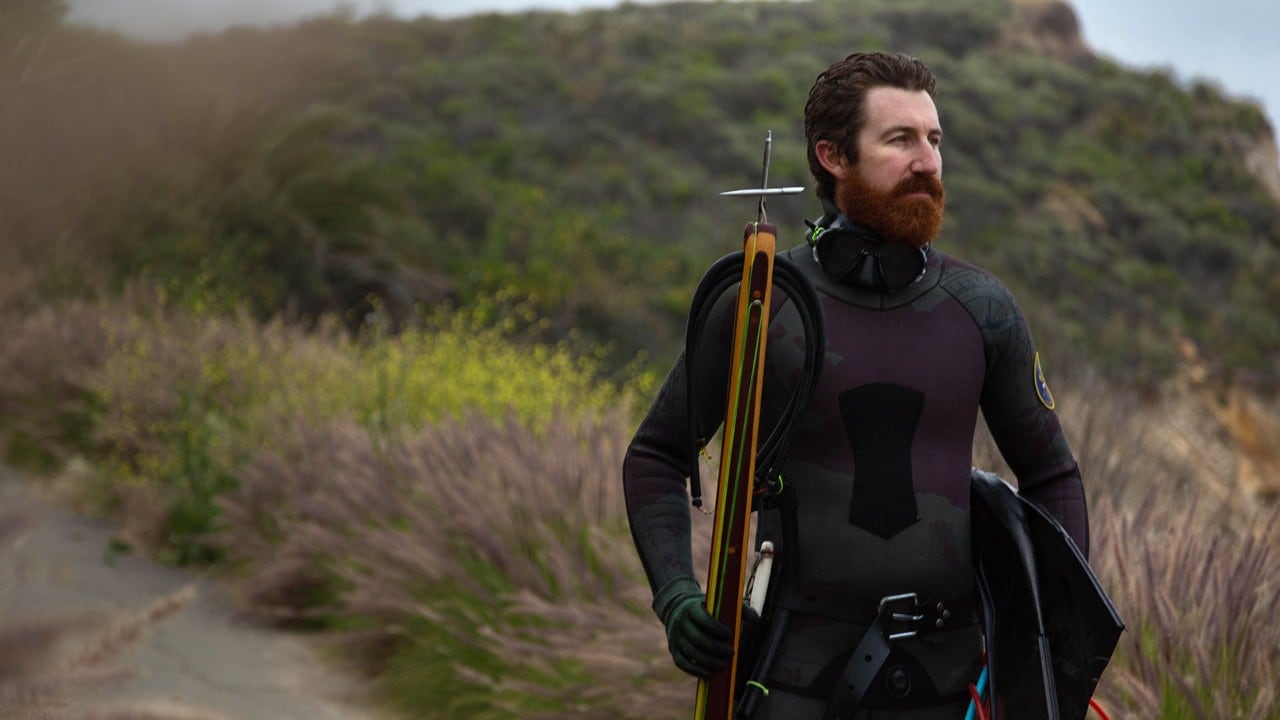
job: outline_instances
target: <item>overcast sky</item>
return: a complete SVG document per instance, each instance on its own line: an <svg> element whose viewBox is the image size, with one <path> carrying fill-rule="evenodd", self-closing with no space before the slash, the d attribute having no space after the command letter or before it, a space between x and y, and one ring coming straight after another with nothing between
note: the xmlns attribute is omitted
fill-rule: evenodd
<svg viewBox="0 0 1280 720"><path fill-rule="evenodd" d="M1232 95L1261 101L1276 127L1280 112L1280 0L1069 0L1080 17L1085 40L1095 51L1136 67L1169 66L1182 80L1199 77L1217 81ZM169 39L200 30L219 30L232 24L285 22L347 6L359 14L382 11L406 18L427 14L448 18L483 11L513 12L534 8L571 11L580 8L616 6L618 0L70 0L70 19L113 28L131 35L151 39ZM649 3L662 0L632 0Z"/></svg>

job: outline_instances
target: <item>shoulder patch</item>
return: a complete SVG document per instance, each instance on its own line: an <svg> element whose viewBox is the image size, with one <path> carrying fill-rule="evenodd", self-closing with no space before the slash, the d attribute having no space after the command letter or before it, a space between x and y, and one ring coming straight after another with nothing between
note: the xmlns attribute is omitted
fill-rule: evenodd
<svg viewBox="0 0 1280 720"><path fill-rule="evenodd" d="M1034 385L1040 402L1049 410L1055 410L1055 401L1045 379L1042 369L1038 352L1034 355Z"/></svg>

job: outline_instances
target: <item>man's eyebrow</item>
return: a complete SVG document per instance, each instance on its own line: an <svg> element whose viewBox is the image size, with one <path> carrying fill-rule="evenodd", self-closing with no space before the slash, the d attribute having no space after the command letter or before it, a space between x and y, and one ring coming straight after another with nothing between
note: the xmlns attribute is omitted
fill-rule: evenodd
<svg viewBox="0 0 1280 720"><path fill-rule="evenodd" d="M907 125L897 125L886 129L880 135L881 138L886 138L892 135L903 132L910 133L916 133L917 126ZM942 137L943 133L942 129L938 127L928 129L930 130L926 134L930 136Z"/></svg>

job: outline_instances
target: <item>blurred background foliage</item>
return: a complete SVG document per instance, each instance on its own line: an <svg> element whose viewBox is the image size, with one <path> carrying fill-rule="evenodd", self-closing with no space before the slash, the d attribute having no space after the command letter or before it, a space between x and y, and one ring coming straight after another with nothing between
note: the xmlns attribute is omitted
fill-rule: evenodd
<svg viewBox="0 0 1280 720"><path fill-rule="evenodd" d="M5 300L31 306L71 296L102 296L143 280L191 308L248 306L257 316L311 319L334 313L358 328L375 300L397 327L447 299L463 304L508 289L524 295L548 321L548 338L573 328L612 347L618 363L643 350L661 366L674 357L690 290L710 260L735 248L752 207L716 193L757 183L763 133L775 132L774 180L810 186L799 112L816 71L854 49L892 48L921 56L939 76L950 209L941 247L999 273L1020 294L1045 344L1076 350L1113 373L1150 383L1171 371L1177 339L1190 339L1225 371L1274 374L1280 335L1270 310L1280 298L1280 202L1251 170L1250 157L1274 147L1274 134L1258 106L1228 99L1211 83L1180 84L1163 71L1132 71L1089 53L1065 4L977 0L953 3L842 2L669 4L567 14L543 12L406 21L338 15L276 30L238 29L163 46L137 43L60 22L60 2L26 0L6 6L0 141L7 167L0 180L0 231L8 261L27 271L6 287ZM818 206L809 195L773 202L770 217L795 244Z"/></svg>
<svg viewBox="0 0 1280 720"><path fill-rule="evenodd" d="M336 630L348 655L382 684L387 700L413 718L673 718L691 694L669 661L627 529L616 472L636 416L679 347L689 300L700 274L718 256L738 249L753 203L717 198L718 191L757 184L764 132L774 131L774 183L810 185L800 115L813 76L852 50L890 48L921 56L938 74L950 208L940 248L999 273L1031 316L1095 507L1096 565L1132 627L1101 692L1111 708L1139 717L1280 717L1273 681L1280 659L1275 623L1234 621L1275 616L1274 500L1280 493L1280 415L1272 412L1280 351L1280 177L1274 131L1257 105L1228 99L1214 84L1124 68L1088 52L1069 6L1046 0L687 3L406 21L336 15L273 30L242 28L158 46L66 24L59 0L9 0L0 6L0 431L5 461L66 481L120 525L121 543L178 563L215 565L238 576L247 609L284 624ZM769 218L796 244L818 203L810 196L771 201ZM999 469L999 454L980 444L974 462ZM1181 613L1173 597L1189 586L1203 588Z"/></svg>

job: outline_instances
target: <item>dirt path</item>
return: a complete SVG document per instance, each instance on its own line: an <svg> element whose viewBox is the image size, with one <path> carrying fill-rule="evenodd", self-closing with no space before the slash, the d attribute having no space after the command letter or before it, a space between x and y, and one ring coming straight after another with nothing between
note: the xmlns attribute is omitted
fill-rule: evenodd
<svg viewBox="0 0 1280 720"><path fill-rule="evenodd" d="M371 710L360 684L325 661L313 640L255 624L237 613L226 588L210 578L156 564L130 554L112 554L109 549L110 527L70 512L13 471L0 466L0 509L29 508L34 522L19 544L0 555L0 617L6 623L52 614L81 611L102 611L122 616L138 613L163 598L191 586L196 596L178 613L148 627L139 642L123 653L117 663L135 672L121 682L74 695L73 701L90 709L142 704L202 710L191 716L235 720L388 720L388 715Z"/></svg>

